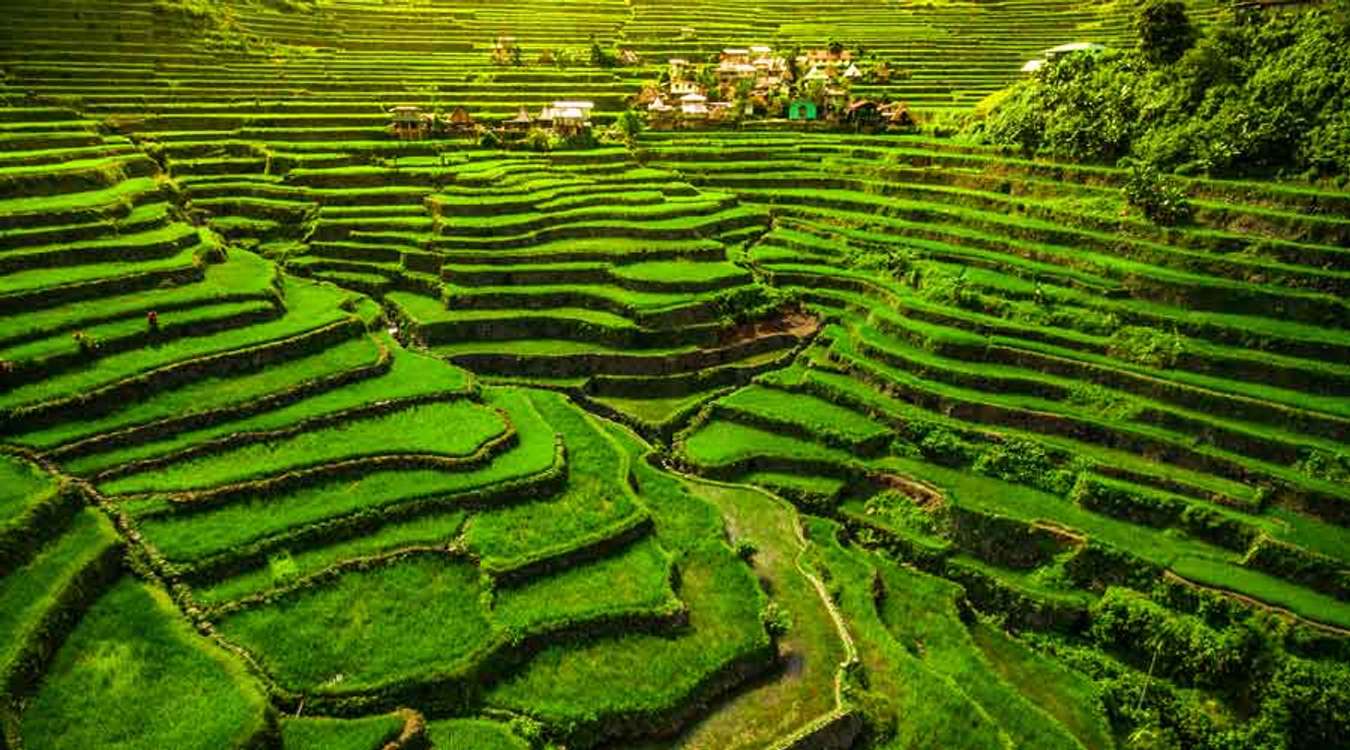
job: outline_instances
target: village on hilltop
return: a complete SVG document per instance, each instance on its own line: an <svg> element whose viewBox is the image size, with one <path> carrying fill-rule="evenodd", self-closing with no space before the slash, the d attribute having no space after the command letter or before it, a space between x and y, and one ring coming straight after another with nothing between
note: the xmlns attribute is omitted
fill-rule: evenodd
<svg viewBox="0 0 1350 750"><path fill-rule="evenodd" d="M689 129L735 126L750 121L786 123L795 127L840 128L866 132L915 130L918 120L907 104L854 95L854 84L886 84L895 73L885 61L869 63L840 43L833 42L826 47L784 55L765 45L725 48L703 65L684 58L670 58L657 79L642 86L624 117L639 119L641 126L658 130ZM534 112L523 105L515 115L490 124L480 124L461 106L445 115L409 105L390 108L390 133L401 140L419 140L432 137L478 137L494 144L519 143L535 130L566 141L589 141L595 103L584 99L557 100ZM601 67L635 67L644 64L640 55L625 47L609 53L592 41L588 63ZM514 37L499 36L489 52L494 65L525 66L525 55ZM583 55L548 49L538 53L534 63L541 65L564 65L582 62Z"/></svg>
<svg viewBox="0 0 1350 750"><path fill-rule="evenodd" d="M647 115L652 128L698 127L712 123L781 119L804 124L814 122L845 126L870 132L885 128L911 128L917 123L907 105L853 96L853 84L886 81L892 73L884 61L874 66L861 66L852 52L837 44L798 55L778 55L771 47L760 45L722 50L714 63L698 66L685 59L673 58L657 83L645 86L635 102Z"/></svg>

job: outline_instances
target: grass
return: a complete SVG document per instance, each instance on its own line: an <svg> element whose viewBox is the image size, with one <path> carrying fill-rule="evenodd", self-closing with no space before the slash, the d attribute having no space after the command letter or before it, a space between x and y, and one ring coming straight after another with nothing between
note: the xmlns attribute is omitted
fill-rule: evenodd
<svg viewBox="0 0 1350 750"><path fill-rule="evenodd" d="M114 280L137 274L152 272L187 271L193 267L196 255L196 247L186 247L167 257L141 261L111 261L73 266L39 267L7 273L0 281L0 295L21 295L98 282Z"/></svg>
<svg viewBox="0 0 1350 750"><path fill-rule="evenodd" d="M192 514L148 518L140 523L141 530L162 553L174 560L192 560L328 519L358 512L382 510L417 498L445 498L446 507L453 507L455 495L528 478L548 470L553 464L555 453L553 432L520 391L499 391L489 395L488 404L504 407L519 431L521 444L499 456L487 466L472 471L449 473L434 471L374 471L359 478L320 483L279 497L259 497ZM158 510L162 506L153 502L149 507Z"/></svg>
<svg viewBox="0 0 1350 750"><path fill-rule="evenodd" d="M711 551L694 552L682 559L680 595L689 606L691 635L672 639L654 635L626 634L577 646L551 646L540 652L523 672L500 683L488 692L489 704L526 712L557 725L598 716L666 709L679 704L696 690L700 680L737 658L763 647L768 640L759 623L759 597L747 570L726 549L726 555Z"/></svg>
<svg viewBox="0 0 1350 750"><path fill-rule="evenodd" d="M194 592L195 599L206 604L217 604L266 590L312 574L344 561L384 554L411 547L448 547L461 532L466 515L456 511L420 516L404 522L393 522L369 535L293 553L285 550L274 553L269 559L286 563L283 576L274 565L262 566L242 574L198 588Z"/></svg>
<svg viewBox="0 0 1350 750"><path fill-rule="evenodd" d="M279 362L258 372L238 375L209 377L194 381L179 388L162 389L149 398L133 402L107 416L62 422L47 428L26 433L19 438L25 443L40 448L49 448L110 432L188 414L246 404L260 398L346 371L376 364L379 350L372 338L357 338L294 360ZM111 454L133 459L136 455L128 452L111 451L96 455L97 459L73 459L67 465L75 472L94 470L119 463L119 459L107 457Z"/></svg>
<svg viewBox="0 0 1350 750"><path fill-rule="evenodd" d="M575 646L550 646L539 653L526 670L494 686L487 695L489 704L527 712L551 723L588 720L599 716L666 709L679 703L696 689L700 680L725 665L767 647L768 639L758 618L763 596L747 568L720 539L721 520L713 507L697 499L677 480L637 461L634 465L643 498L656 523L657 537L674 556L681 573L680 595L689 607L690 631L676 638L631 633ZM621 432L614 435L634 458L644 449L634 439Z"/></svg>
<svg viewBox="0 0 1350 750"><path fill-rule="evenodd" d="M839 526L821 518L806 521L813 547L812 563L831 584L831 589L856 635L861 660L867 675L867 703L872 705L873 719L882 734L876 745L881 748L940 747L986 748L1011 747L1011 742L991 715L963 692L958 684L925 666L913 646L898 642L886 626L870 595L876 570L866 553L841 546L835 536Z"/></svg>
<svg viewBox="0 0 1350 750"><path fill-rule="evenodd" d="M812 436L854 445L885 438L891 430L853 411L810 396L789 393L757 385L752 385L741 389L717 402L718 406L773 423L782 423L799 427Z"/></svg>
<svg viewBox="0 0 1350 750"><path fill-rule="evenodd" d="M101 489L112 494L203 489L298 468L314 466L365 456L410 453L456 458L468 456L492 439L502 435L509 427L498 414L472 402L460 400L412 407L381 416L353 421L275 441L248 444L206 456L173 463L168 466L105 483Z"/></svg>
<svg viewBox="0 0 1350 750"><path fill-rule="evenodd" d="M21 568L7 572L0 580L0 670L7 673L41 621L57 603L57 596L88 566L92 564L111 546L117 543L116 535L106 521L95 510L87 509L77 515L66 532L49 543Z"/></svg>
<svg viewBox="0 0 1350 750"><path fill-rule="evenodd" d="M747 484L823 497L834 497L844 489L847 483L840 478L815 476L806 474L785 472L757 471L742 476L739 480Z"/></svg>
<svg viewBox="0 0 1350 750"><path fill-rule="evenodd" d="M609 396L596 397L595 400L620 412L652 425L664 424L673 417L681 414L707 400L718 391L711 390L692 394L679 396L648 398Z"/></svg>
<svg viewBox="0 0 1350 750"><path fill-rule="evenodd" d="M1064 726L1088 750L1109 750L1114 747L1110 727L1103 713L1100 694L1096 686L1085 676L1039 654L1002 631L982 621L969 630L984 657L1002 678Z"/></svg>
<svg viewBox="0 0 1350 750"><path fill-rule="evenodd" d="M185 333L230 322L240 317L271 313L277 308L265 299L204 305L159 314L159 324L164 331L173 327ZM58 335L0 351L5 359L26 365L43 364L43 359L77 353L79 348L70 335ZM143 319L116 321L82 328L81 332L106 346L110 342L147 336L147 325Z"/></svg>
<svg viewBox="0 0 1350 750"><path fill-rule="evenodd" d="M13 336L6 334L5 341L18 337L29 338L36 335L68 330L82 323L86 325L124 317L133 317L143 322L143 312L150 309L169 310L184 306L247 296L272 299L273 291L270 286L275 274L275 267L261 257L243 250L231 250L226 262L207 266L204 280L198 283L180 287L171 287L127 294L103 296L94 300L82 301L24 312L11 318L14 324Z"/></svg>
<svg viewBox="0 0 1350 750"><path fill-rule="evenodd" d="M262 690L239 663L194 633L163 592L127 578L102 597L60 648L42 686L22 716L22 732L27 744L34 747L77 747L104 750L135 750L152 747L197 748L204 750L240 746L263 729L267 702Z"/></svg>
<svg viewBox="0 0 1350 750"><path fill-rule="evenodd" d="M387 714L353 719L339 719L320 717L286 718L282 723L282 746L287 750L373 750L397 738L404 726L404 717L397 714Z"/></svg>
<svg viewBox="0 0 1350 750"><path fill-rule="evenodd" d="M427 735L434 750L530 750L531 746L527 741L512 733L509 727L499 722L485 719L447 719L429 722L427 726Z"/></svg>
<svg viewBox="0 0 1350 750"><path fill-rule="evenodd" d="M568 451L569 470L567 487L561 495L540 501L513 505L476 515L466 531L466 541L483 559L484 567L490 569L508 568L551 552L568 550L581 543L603 539L612 530L626 526L642 512L626 483L628 465L626 458L607 436L596 427L590 418L557 395L533 391L530 397L535 406L556 432L562 435Z"/></svg>
<svg viewBox="0 0 1350 750"><path fill-rule="evenodd" d="M92 366L57 375L35 383L19 386L0 396L0 408L9 408L63 398L83 393L130 376L187 359L209 355L291 337L346 319L348 315L337 307L348 294L336 288L290 279L285 283L287 314L279 320L249 327L229 330L206 336L175 340L158 346L111 355L96 360Z"/></svg>
<svg viewBox="0 0 1350 750"><path fill-rule="evenodd" d="M796 563L825 580L863 659L846 677L846 699L872 721L870 748L1108 747L1138 727L1106 725L1097 685L991 627L1002 605L977 591L981 579L1080 608L1095 597L1066 580L1063 558L1023 571L992 564L982 539L956 541L903 500L871 517L864 476L876 469L939 484L948 509L1066 527L1101 547L1326 623L1346 622L1345 603L1241 566L1239 552L1185 536L1200 520L1161 530L1083 509L1063 497L927 461L906 438L938 426L981 448L1002 436L1036 440L1071 473L1093 471L1224 517L1288 543L1344 561L1347 544L1335 475L1349 403L1345 315L1347 195L1327 186L1183 179L1199 209L1195 225L1162 229L1121 211L1122 169L1017 157L963 138L748 128L645 133L632 148L502 153L465 141L398 143L370 102L467 106L481 122L557 98L595 98L601 128L669 57L697 58L764 37L783 49L845 39L903 71L888 83L858 82L855 94L957 113L1014 79L1021 60L1072 28L1089 40L1128 46L1127 3L1021 2L975 17L957 3L918 4L899 14L788 2L769 20L753 6L516 3L477 13L395 3L239 4L224 39L205 40L153 13L123 14L112 32L57 19L35 0L6 8L10 90L68 105L0 110L0 185L0 246L11 311L0 324L0 358L50 370L0 388L0 411L45 403L53 420L8 419L10 439L49 452L62 471L87 476L143 459L174 459L103 481L119 502L147 543L172 559L222 621L285 684L308 691L357 692L455 674L516 634L688 606L690 626L553 640L521 667L481 677L485 704L432 721L427 734L438 748L524 748L532 721L506 722L497 709L542 719L549 743L588 747L598 727L637 732L645 715L697 707L701 719L668 742L618 736L610 744L736 750L766 747L831 708L841 646L827 608ZM223 747L245 745L266 704L250 678L195 634L159 592L126 581L125 601L104 597L67 645L85 658L50 674L19 725L24 746ZM845 521L885 525L939 557L994 619L969 618L957 587L840 540L834 523L804 516L812 538L801 548L791 506L752 491L681 480L645 460L648 446L551 393L487 387L481 398L509 412L521 443L471 470L376 471L195 507L164 496L378 451L467 451L502 425L478 405L476 380L444 358L505 381L586 394L668 439L708 400L722 399L658 457L776 489L810 507L830 496ZM353 317L374 329L380 305L334 287L276 275L274 262L238 248L190 282L196 248L173 255L174 242L217 244L211 230L342 288L370 290L414 319L433 351L414 354L378 333L276 352L251 372L219 368L109 397L98 389L193 358L283 340ZM787 348L722 361L706 372L672 367L723 341L724 290L751 282L775 286L830 325L796 366L757 374ZM89 509L22 569L0 579L0 641L12 652L68 583L118 537ZM639 49L647 63L618 69L488 66L485 41L518 33L530 54L558 28ZM288 718L265 744L374 750L401 726L387 714L360 719ZM766 666L770 641L759 615L770 602L789 613L785 667L705 707L702 682L740 659ZM384 400L439 394L456 406L416 407L224 448L210 443L240 433L286 430ZM342 562L416 546L455 547L336 576L267 604L239 604ZM53 483L0 458L0 519L19 518ZM1176 365L1150 364L1112 344L1122 327L1150 329L1184 344ZM250 414L265 399L373 364L381 345L393 352L392 370ZM542 497L524 483L555 468L555 437L566 443L566 484ZM143 346L146 311L199 333ZM1213 723L1246 737L1264 686L1240 685L1251 705ZM206 324L279 302L285 315L206 333ZM75 330L109 343L105 356L69 362ZM49 450L132 427L94 452ZM161 625L190 667L153 651ZM108 292L98 299L60 302L59 286ZM174 281L136 291L137 273L174 276ZM744 373L756 386L710 392ZM498 508L466 494L495 487ZM747 564L728 541L756 546ZM1187 728L1210 720L1176 709ZM111 634L88 648L86 627Z"/></svg>
<svg viewBox="0 0 1350 750"><path fill-rule="evenodd" d="M493 639L493 630L481 605L477 571L471 564L442 555L425 555L365 570L349 572L334 582L285 596L275 602L226 615L218 624L225 637L255 653L279 683L293 690L332 692L359 691L396 681L454 671Z"/></svg>
<svg viewBox="0 0 1350 750"><path fill-rule="evenodd" d="M1350 629L1350 603L1291 584L1287 581L1256 571L1240 567L1232 563L1205 557L1184 556L1173 562L1172 570L1180 576L1203 585L1236 592L1270 605L1287 609L1298 615L1314 621Z"/></svg>
<svg viewBox="0 0 1350 750"><path fill-rule="evenodd" d="M570 568L548 576L529 580L522 585L498 590L491 617L495 625L511 632L528 633L543 630L551 625L580 622L603 616L670 612L682 606L670 588L672 576L671 559L654 539L648 537L598 561Z"/></svg>
<svg viewBox="0 0 1350 750"><path fill-rule="evenodd" d="M448 396L467 391L470 384L468 373L438 360L412 352L398 351L388 372L320 392L294 403L239 420L221 421L206 427L72 460L69 465L73 471L87 473L112 467L122 463L161 455L236 433L282 429L303 421L379 402L441 394ZM272 393L337 371L329 369L347 362L348 368L374 365L377 351L372 345L389 350L394 342L382 336L341 345L294 364L286 363L265 369L251 384L246 377L237 380ZM210 403L215 400L194 385L192 392L181 397L205 396L199 403Z"/></svg>
<svg viewBox="0 0 1350 750"><path fill-rule="evenodd" d="M750 280L746 272L739 267L726 263L699 263L687 261L649 261L628 265L620 266L615 269L615 274L618 278L658 283L712 283L739 280L746 282Z"/></svg>
<svg viewBox="0 0 1350 750"><path fill-rule="evenodd" d="M55 479L35 465L16 456L0 454L0 528L21 515L28 509L50 495L56 488Z"/></svg>
<svg viewBox="0 0 1350 750"><path fill-rule="evenodd" d="M781 457L793 460L809 460L835 464L842 467L854 464L857 460L847 452L823 446L813 442L783 435L731 421L713 419L684 440L683 453L697 466L710 468L733 466L759 456Z"/></svg>
<svg viewBox="0 0 1350 750"><path fill-rule="evenodd" d="M957 613L956 602L963 593L960 587L947 581L895 565L883 559L872 559L886 587L878 609L886 628L898 642L917 652L924 666L955 684L971 700L979 704L1019 747L1075 749L1081 747L1075 738L1052 717L1027 700L1001 679L984 658Z"/></svg>
<svg viewBox="0 0 1350 750"><path fill-rule="evenodd" d="M715 505L724 516L733 541L747 540L757 548L752 560L755 574L769 581L770 599L789 614L789 631L779 638L780 648L787 654L788 666L776 678L759 683L731 699L679 739L682 750L748 750L787 735L835 708L834 680L840 664L847 656L833 619L816 589L796 566L803 549L794 529L799 517L789 504L761 492L742 488L697 482L688 486L699 498Z"/></svg>

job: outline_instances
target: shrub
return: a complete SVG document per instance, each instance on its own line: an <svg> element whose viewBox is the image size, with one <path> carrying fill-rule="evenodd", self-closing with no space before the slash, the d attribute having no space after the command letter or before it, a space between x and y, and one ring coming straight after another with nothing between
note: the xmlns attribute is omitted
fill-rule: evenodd
<svg viewBox="0 0 1350 750"><path fill-rule="evenodd" d="M91 355L95 353L99 347L98 342L89 334L83 331L76 331L71 335L77 347L82 354Z"/></svg>
<svg viewBox="0 0 1350 750"><path fill-rule="evenodd" d="M748 539L742 538L737 541L734 547L735 554L743 560L750 562L758 552L758 549L754 542Z"/></svg>
<svg viewBox="0 0 1350 750"><path fill-rule="evenodd" d="M552 134L547 131L540 128L532 128L526 135L524 141L525 146L533 151L540 152L548 152L552 150L554 143Z"/></svg>
<svg viewBox="0 0 1350 750"><path fill-rule="evenodd" d="M598 42L593 39L590 48L590 64L595 67L604 68L613 68L616 64L616 59L614 55L606 51Z"/></svg>
<svg viewBox="0 0 1350 750"><path fill-rule="evenodd" d="M905 248L863 249L850 246L847 251L846 262L850 267L861 270L874 270L883 271L896 281L904 281L915 268L917 257L915 251Z"/></svg>
<svg viewBox="0 0 1350 750"><path fill-rule="evenodd" d="M1175 331L1168 333L1152 328L1140 326L1125 326L1116 331L1108 341L1108 354L1112 357L1137 364L1159 368L1173 368L1186 350L1184 338Z"/></svg>
<svg viewBox="0 0 1350 750"><path fill-rule="evenodd" d="M1135 400L1126 395L1090 382L1075 382L1068 394L1067 402L1096 416L1110 421L1127 422L1134 418L1142 408Z"/></svg>
<svg viewBox="0 0 1350 750"><path fill-rule="evenodd" d="M1130 163L1130 172L1122 191L1128 204L1141 210L1148 219L1158 224L1170 226L1189 222L1192 217L1192 209L1184 189L1175 180L1164 177L1154 165L1139 160Z"/></svg>
<svg viewBox="0 0 1350 750"><path fill-rule="evenodd" d="M527 716L514 716L508 724L511 733L527 741L531 747L537 747L542 742L544 734L544 727L539 721Z"/></svg>
<svg viewBox="0 0 1350 750"><path fill-rule="evenodd" d="M962 466L970 461L972 451L971 447L952 432L944 428L939 427L933 429L924 437L919 446L925 457L935 463L951 466Z"/></svg>
<svg viewBox="0 0 1350 750"><path fill-rule="evenodd" d="M1148 0L1139 7L1135 20L1135 29L1138 39L1138 49L1152 64L1168 64L1176 62L1195 44L1197 34L1187 15L1185 4L1179 0Z"/></svg>
<svg viewBox="0 0 1350 750"><path fill-rule="evenodd" d="M645 123L641 115L632 109L628 109L617 117L614 126L614 130L623 142L631 147L636 144L638 138L645 126Z"/></svg>
<svg viewBox="0 0 1350 750"><path fill-rule="evenodd" d="M1341 664L1289 659L1267 684L1262 705L1261 722L1269 724L1276 735L1284 735L1291 750L1312 750L1337 746L1350 734L1350 670Z"/></svg>
<svg viewBox="0 0 1350 750"><path fill-rule="evenodd" d="M1333 453L1317 449L1308 449L1298 464L1299 471L1309 477L1324 481L1338 483L1350 483L1350 455L1342 452Z"/></svg>
<svg viewBox="0 0 1350 750"><path fill-rule="evenodd" d="M778 637L784 636L791 630L791 614L775 602L769 601L761 612L761 620L766 630L771 636Z"/></svg>
<svg viewBox="0 0 1350 750"><path fill-rule="evenodd" d="M298 575L299 569L290 553L286 551L282 551L268 558L268 566L271 577L274 583L282 583L293 579Z"/></svg>
<svg viewBox="0 0 1350 750"><path fill-rule="evenodd" d="M737 323L742 323L761 318L793 303L795 299L791 293L760 284L754 284L719 292L712 300L721 318Z"/></svg>
<svg viewBox="0 0 1350 750"><path fill-rule="evenodd" d="M1072 486L1074 478L1072 473L1059 469L1055 461L1041 445L1032 441L1014 437L990 444L977 457L972 468L977 472L1011 482L1039 488L1057 494L1066 494Z"/></svg>
<svg viewBox="0 0 1350 750"><path fill-rule="evenodd" d="M977 309L980 305L979 295L969 287L966 279L967 268L963 266L959 272L953 273L931 268L925 269L923 273L916 277L919 281L919 297L935 303L949 305L969 309Z"/></svg>
<svg viewBox="0 0 1350 750"><path fill-rule="evenodd" d="M1124 589L1112 588L1092 607L1092 621L1088 632L1090 639L1102 647L1131 651L1137 661L1146 663L1156 658L1156 673L1171 677L1181 683L1205 687L1233 687L1251 675L1250 670L1261 656L1262 641L1242 623L1217 631L1195 616L1174 614L1148 598Z"/></svg>
<svg viewBox="0 0 1350 750"><path fill-rule="evenodd" d="M907 496L900 492L892 490L887 490L874 495L866 501L864 508L867 515L878 518L894 528L908 529L928 534L936 534L940 531L938 522L932 513L923 509Z"/></svg>
<svg viewBox="0 0 1350 750"><path fill-rule="evenodd" d="M216 264L223 263L229 258L225 246L225 240L218 234L210 230L205 230L202 234L203 243L194 255L194 260L203 264Z"/></svg>

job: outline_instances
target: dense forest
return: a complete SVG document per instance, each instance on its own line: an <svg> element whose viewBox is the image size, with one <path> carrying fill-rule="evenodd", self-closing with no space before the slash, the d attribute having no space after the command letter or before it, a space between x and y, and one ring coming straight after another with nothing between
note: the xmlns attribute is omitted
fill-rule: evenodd
<svg viewBox="0 0 1350 750"><path fill-rule="evenodd" d="M1176 0L1147 0L1137 11L1135 47L1065 55L986 103L991 113L973 129L990 142L1015 146L1027 153L1106 163L1132 158L1177 174L1221 176L1298 176L1346 185L1350 171L1350 1L1330 0L1296 14L1262 11L1257 4L1235 10L1202 27L1189 20L1185 4Z"/></svg>

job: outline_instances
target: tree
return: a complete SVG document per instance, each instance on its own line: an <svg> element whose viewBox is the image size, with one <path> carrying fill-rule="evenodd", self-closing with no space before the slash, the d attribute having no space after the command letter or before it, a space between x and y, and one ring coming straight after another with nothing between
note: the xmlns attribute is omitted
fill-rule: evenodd
<svg viewBox="0 0 1350 750"><path fill-rule="evenodd" d="M593 37L590 50L590 58L592 66L603 68L610 68L614 67L616 61L613 55L605 51L603 47Z"/></svg>
<svg viewBox="0 0 1350 750"><path fill-rule="evenodd" d="M1135 22L1139 50L1152 65L1171 64L1180 59L1196 42L1197 34L1186 13L1186 5L1180 0L1147 0L1139 9Z"/></svg>
<svg viewBox="0 0 1350 750"><path fill-rule="evenodd" d="M753 88L753 81L746 79L742 79L737 83L732 100L732 120L739 121L745 116L747 107L751 102L751 95Z"/></svg>
<svg viewBox="0 0 1350 750"><path fill-rule="evenodd" d="M525 137L524 142L527 148L533 151L540 152L547 152L552 150L554 145L552 135L546 130L536 127L529 130Z"/></svg>
<svg viewBox="0 0 1350 750"><path fill-rule="evenodd" d="M645 125L642 116L634 110L630 109L621 113L615 120L615 127L626 144L630 146L634 145Z"/></svg>
<svg viewBox="0 0 1350 750"><path fill-rule="evenodd" d="M1189 222L1192 216L1192 210L1185 189L1174 180L1163 176L1155 166L1145 161L1125 160L1131 169L1122 191L1128 204L1140 209L1149 220L1161 225L1175 225Z"/></svg>
<svg viewBox="0 0 1350 750"><path fill-rule="evenodd" d="M825 82L820 80L807 81L801 92L802 97L814 103L819 107L823 107L826 99L825 93L826 87Z"/></svg>

